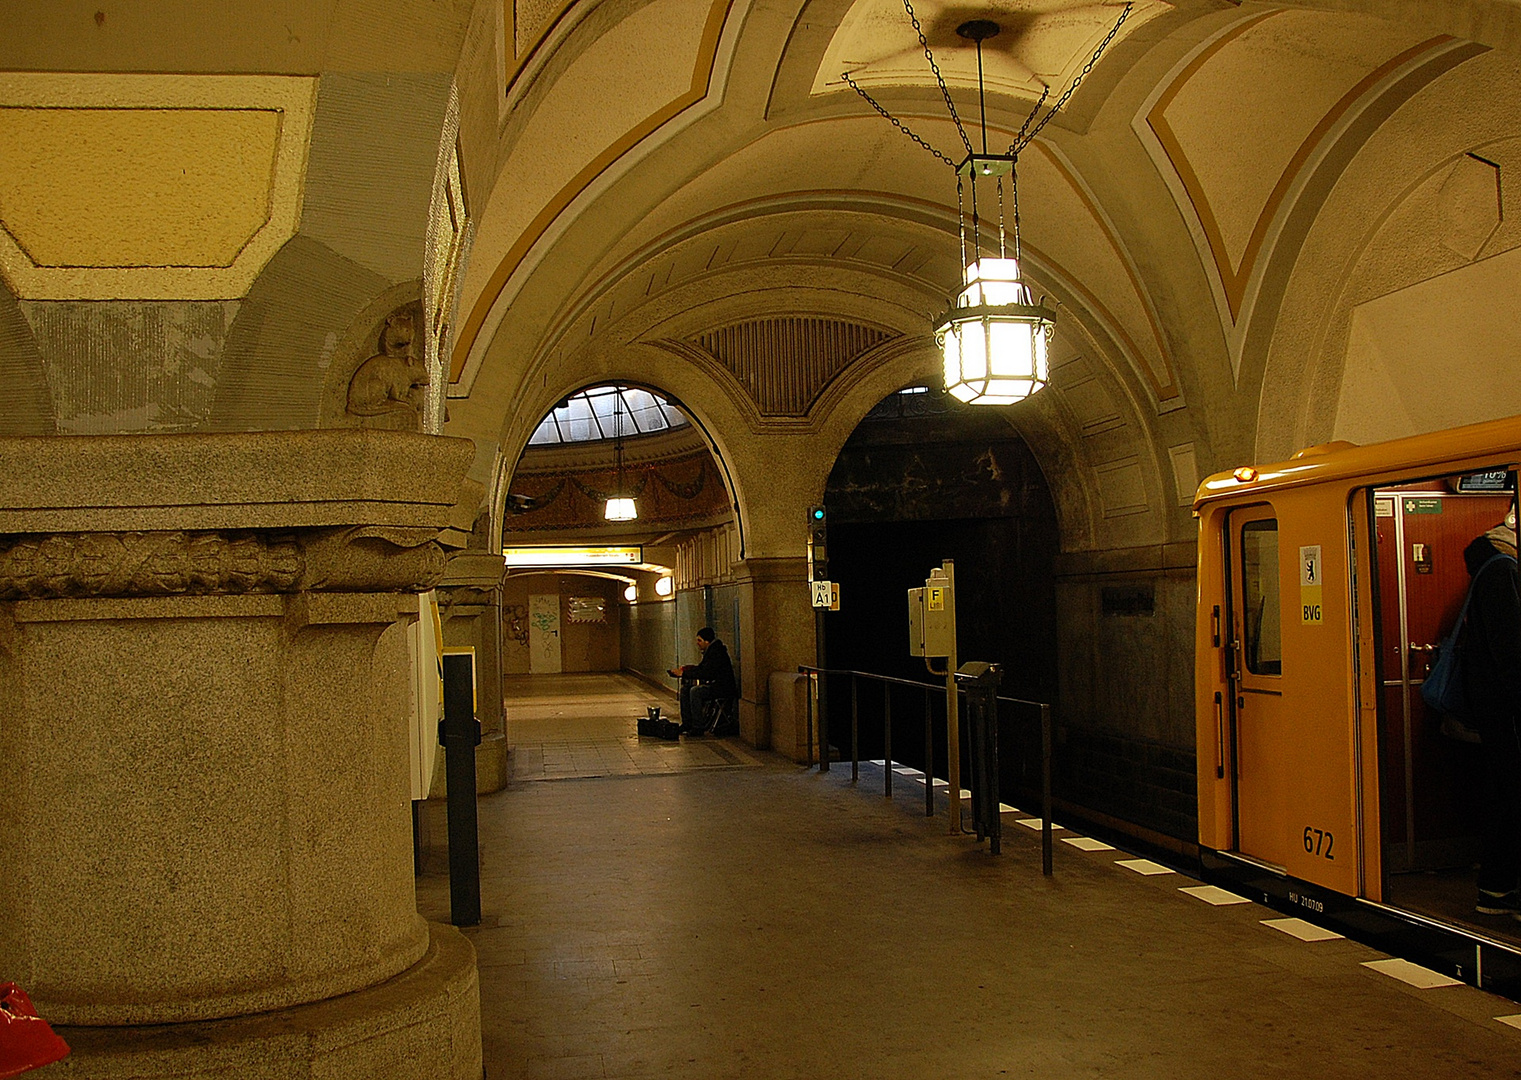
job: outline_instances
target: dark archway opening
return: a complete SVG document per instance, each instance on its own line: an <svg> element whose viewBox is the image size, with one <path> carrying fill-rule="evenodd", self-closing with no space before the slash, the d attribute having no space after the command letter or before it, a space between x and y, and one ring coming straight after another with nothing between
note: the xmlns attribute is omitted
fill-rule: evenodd
<svg viewBox="0 0 1521 1080"><path fill-rule="evenodd" d="M966 406L935 390L912 390L890 395L866 416L842 449L826 485L831 578L841 585L841 610L825 617L827 666L932 682L923 659L909 655L906 594L946 559L954 560L957 584L958 644L961 661L984 660L1003 665L1002 694L1051 702L1057 694L1056 611L1053 571L1059 531L1050 489L1032 452L997 410ZM922 704L895 707L893 759L923 768ZM848 749L850 715L848 693L835 693L830 704L832 742ZM1016 736L1003 754L1006 791L1019 776L1028 783L1028 768L1015 768L1028 739ZM860 747L863 758L882 757L880 721L861 724ZM936 774L944 777L944 718L935 732ZM873 688L869 707L863 690L862 707L879 716L880 691Z"/></svg>

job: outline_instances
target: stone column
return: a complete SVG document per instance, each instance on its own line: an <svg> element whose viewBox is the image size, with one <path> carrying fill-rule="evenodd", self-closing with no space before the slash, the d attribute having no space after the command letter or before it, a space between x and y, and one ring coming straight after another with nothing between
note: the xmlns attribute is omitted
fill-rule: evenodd
<svg viewBox="0 0 1521 1080"><path fill-rule="evenodd" d="M748 624L744 639L742 665L745 681L740 712L741 734L745 741L762 748L770 748L799 760L807 747L794 730L790 701L781 717L774 712L770 698L773 675L794 675L798 666L815 662L813 613L810 604L806 560L798 558L752 558L735 567L737 578L746 588L742 613Z"/></svg>
<svg viewBox="0 0 1521 1080"><path fill-rule="evenodd" d="M445 647L474 647L478 706L477 717L482 727L482 743L477 749L477 793L483 795L501 790L506 785L508 749L504 723L500 650L501 620L501 585L507 571L502 555L476 550L463 550L451 554L438 588L438 600ZM443 777L443 759L439 755L433 791L440 796L447 792Z"/></svg>
<svg viewBox="0 0 1521 1080"><path fill-rule="evenodd" d="M0 971L21 983L76 1050L60 1070L82 1077L479 1077L478 997L473 950L454 929L427 925L416 913L410 840L406 623L416 609L412 594L437 582L446 561L438 542L473 452L467 441L396 432L327 430L252 434L0 439L0 781L8 822L0 832Z"/></svg>

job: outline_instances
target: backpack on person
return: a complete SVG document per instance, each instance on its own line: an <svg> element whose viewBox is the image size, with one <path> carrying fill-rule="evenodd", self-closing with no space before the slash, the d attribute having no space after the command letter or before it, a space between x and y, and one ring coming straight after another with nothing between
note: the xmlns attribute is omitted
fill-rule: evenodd
<svg viewBox="0 0 1521 1080"><path fill-rule="evenodd" d="M1442 642L1420 688L1423 700L1441 716L1441 733L1458 741L1481 743L1479 732L1468 722L1472 719L1467 704L1461 669L1462 632L1465 626L1467 613L1479 576L1492 564L1500 560L1517 561L1511 556L1497 552L1486 560L1474 575L1457 618L1450 632Z"/></svg>

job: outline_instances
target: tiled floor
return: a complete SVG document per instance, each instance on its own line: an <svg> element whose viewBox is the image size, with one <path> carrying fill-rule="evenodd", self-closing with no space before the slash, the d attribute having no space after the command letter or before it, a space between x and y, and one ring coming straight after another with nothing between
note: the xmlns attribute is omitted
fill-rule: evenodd
<svg viewBox="0 0 1521 1080"><path fill-rule="evenodd" d="M487 1075L491 1080L604 1077L764 1078L1103 1077L1228 1080L1241 1076L1406 1078L1521 1076L1521 1006L1463 986L1417 986L1408 971L1366 966L1384 955L1347 939L1303 941L1266 924L1277 914L1250 903L1228 903L1180 873L1142 875L1118 866L1130 853L1057 845L1054 878L1041 877L1038 832L1005 828L1001 857L945 831L946 817L924 818L922 787L906 780L889 802L867 780L852 789L848 767L823 775L750 751L756 764L544 783L522 780L480 801L484 922L468 933L478 948ZM418 878L419 907L429 918L447 917L447 878ZM599 708L624 709L623 690L602 682ZM536 708L561 709L550 686Z"/></svg>
<svg viewBox="0 0 1521 1080"><path fill-rule="evenodd" d="M520 676L506 680L506 702L512 781L522 781L677 773L694 769L752 767L759 762L739 741L697 737L671 741L637 736L636 723L649 706L658 706L666 716L680 720L676 697L625 675L569 676Z"/></svg>

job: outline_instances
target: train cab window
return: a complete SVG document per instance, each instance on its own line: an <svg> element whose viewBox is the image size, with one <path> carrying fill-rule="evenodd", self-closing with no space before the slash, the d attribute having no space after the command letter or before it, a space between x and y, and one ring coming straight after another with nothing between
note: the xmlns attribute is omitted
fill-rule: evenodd
<svg viewBox="0 0 1521 1080"><path fill-rule="evenodd" d="M1246 522L1242 530L1242 579L1245 608L1242 628L1244 661L1252 674L1277 676L1282 674L1281 652L1280 583L1278 529L1277 520L1265 519Z"/></svg>

